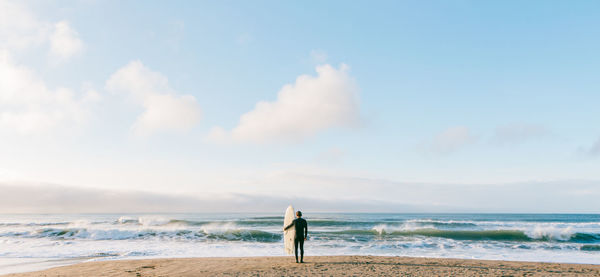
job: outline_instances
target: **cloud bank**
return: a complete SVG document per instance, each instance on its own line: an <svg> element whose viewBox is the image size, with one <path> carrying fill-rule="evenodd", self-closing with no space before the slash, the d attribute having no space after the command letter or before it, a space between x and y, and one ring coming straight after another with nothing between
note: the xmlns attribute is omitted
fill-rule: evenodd
<svg viewBox="0 0 600 277"><path fill-rule="evenodd" d="M194 96L190 95L180 95L171 88L168 83L168 79L160 73L153 71L146 67L139 61L133 61L113 73L106 83L107 90L117 93L121 93L129 95L133 101L144 107L144 112L137 118L132 128L133 132L137 135L145 136L160 132L171 131L184 131L189 129L198 123L201 118L201 110Z"/></svg>
<svg viewBox="0 0 600 277"><path fill-rule="evenodd" d="M214 128L209 136L212 140L221 141L231 140L235 142L244 142L261 143L277 141L300 141L314 135L320 131L334 127L348 127L356 125L359 120L358 86L348 73L349 67L343 64L338 69L328 65L316 66L317 76L302 75L297 78L294 84L285 85L278 93L276 101L270 102L264 101L258 102L253 110L242 115L238 125L229 132L219 127Z"/></svg>
<svg viewBox="0 0 600 277"><path fill-rule="evenodd" d="M287 193L273 194L250 194L236 193L172 195L138 191L123 191L83 188L43 184L9 183L0 183L0 213L89 213L150 212L157 213L180 212L282 212L289 203L304 211L319 212L396 212L401 213L424 212L497 212L535 213L539 212L598 213L597 199L600 195L600 182L570 180L546 182L529 182L491 185L437 184L419 184L360 178L342 178L312 175L297 179L311 180L325 184L333 182L343 182L344 189L349 191L365 189L384 191L389 199L378 199L365 195L353 198L337 197L335 193L331 194L312 192L306 195L295 195ZM572 198L578 199L578 205L572 205Z"/></svg>
<svg viewBox="0 0 600 277"><path fill-rule="evenodd" d="M12 184L0 183L0 188L3 192L0 196L0 213L120 213L143 212L151 213L188 212L275 212L283 211L291 202L297 207L307 211L358 212L363 211L400 210L419 211L418 207L393 203L360 199L352 200L338 200L322 199L311 197L259 195L232 193L197 195L174 195L135 191L121 191L72 187L56 185L24 184Z"/></svg>

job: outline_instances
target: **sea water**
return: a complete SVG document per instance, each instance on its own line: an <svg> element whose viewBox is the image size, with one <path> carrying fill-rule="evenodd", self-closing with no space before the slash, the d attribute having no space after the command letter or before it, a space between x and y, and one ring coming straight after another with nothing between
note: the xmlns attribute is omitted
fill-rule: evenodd
<svg viewBox="0 0 600 277"><path fill-rule="evenodd" d="M279 214L53 214L10 215L0 215L0 273L34 270L64 264L93 260L183 257L284 256L282 231L283 216ZM372 255L455 258L600 264L600 215L592 214L378 214L312 213L306 212L304 218L308 221L309 239L305 244L306 255Z"/></svg>

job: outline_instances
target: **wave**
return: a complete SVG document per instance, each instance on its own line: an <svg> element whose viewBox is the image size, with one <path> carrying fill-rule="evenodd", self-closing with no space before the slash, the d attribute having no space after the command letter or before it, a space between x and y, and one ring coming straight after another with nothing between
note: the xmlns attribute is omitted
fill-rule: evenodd
<svg viewBox="0 0 600 277"><path fill-rule="evenodd" d="M426 229L455 230L524 230L528 236L534 239L567 240L575 233L589 233L600 228L600 222L588 222L572 223L562 222L558 223L498 221L418 219L406 219L374 218L370 220L366 218L355 218L358 220L350 220L346 218L315 218L309 220L309 226L321 228L358 229L370 229L370 228L400 231ZM117 225L113 228L122 228L120 226L139 226L149 228L159 227L180 228L187 228L187 226L203 226L209 224L233 224L250 229L278 228L283 222L283 218L279 216L260 216L232 219L210 220L201 220L167 217L169 216L155 216L146 215L142 216L122 216L113 221L109 220L98 222L73 221L69 222L25 223L4 222L0 224L1 229L24 227L35 227L60 228L64 226L71 228L85 228L94 225Z"/></svg>
<svg viewBox="0 0 600 277"><path fill-rule="evenodd" d="M135 224L139 223L137 216L136 218L134 218L125 216L121 216L116 222L117 223L124 224L137 223Z"/></svg>
<svg viewBox="0 0 600 277"><path fill-rule="evenodd" d="M600 245L584 245L580 247L580 250L583 251L600 251Z"/></svg>
<svg viewBox="0 0 600 277"><path fill-rule="evenodd" d="M284 217L282 216L260 216L258 217L252 217L249 219L264 220L279 220L283 221L284 219Z"/></svg>
<svg viewBox="0 0 600 277"><path fill-rule="evenodd" d="M170 219L152 216L134 217L122 216L113 223L117 224L149 226L180 225L184 225L195 226L213 223L227 223L231 222L239 225L254 226L275 226L283 224L283 217L277 216L249 217L251 218L225 220L207 221L201 221L177 219ZM384 220L363 221L349 220L321 219L309 219L310 226L321 227L340 227L347 226L360 227L384 224L389 224L399 226L403 226L406 228L421 228L425 227L436 228L447 228L451 229L458 228L473 228L478 226L475 222L459 221L417 220L394 221Z"/></svg>
<svg viewBox="0 0 600 277"><path fill-rule="evenodd" d="M424 219L417 219L415 220L408 220L404 222L404 226L428 226L446 228L468 228L477 227L478 223L471 221L460 221L452 220L444 221L440 220Z"/></svg>
<svg viewBox="0 0 600 277"><path fill-rule="evenodd" d="M600 242L600 234L579 233L575 233L570 239L569 241L580 243L596 242Z"/></svg>
<svg viewBox="0 0 600 277"><path fill-rule="evenodd" d="M53 222L33 223L18 223L8 222L6 223L0 223L0 227L5 227L24 226L45 226L64 225L68 225L72 223L70 222Z"/></svg>
<svg viewBox="0 0 600 277"><path fill-rule="evenodd" d="M309 223L310 226L324 227L337 226L383 226L381 225L393 226L397 228L412 229L427 227L432 228L445 228L449 229L462 228L472 228L477 227L477 224L468 222L437 221L423 220L394 221L348 221L326 220L310 220Z"/></svg>
<svg viewBox="0 0 600 277"><path fill-rule="evenodd" d="M509 241L527 241L531 239L521 231L511 230L495 230L473 231L467 231L463 230L459 231L450 231L435 229L420 229L422 230L406 231L400 231L392 232L392 235L415 235L446 238L458 240L486 240Z"/></svg>
<svg viewBox="0 0 600 277"><path fill-rule="evenodd" d="M36 230L32 232L17 232L0 234L6 237L16 237L68 239L118 240L156 238L165 239L207 240L247 241L266 242L274 242L282 240L282 234L278 232L272 232L261 230L240 228L232 224L206 225L200 230L189 230L185 229L175 230L161 230L153 229L133 230L111 229L63 228L48 228ZM312 231L311 233L322 238L329 238L349 236L370 236L377 239L382 239L396 237L434 237L458 240L516 241L529 242L538 241L584 243L600 243L600 234L584 233L574 233L568 236L553 237L549 236L532 236L521 230L453 230L425 229L393 231L370 229L350 229L339 231Z"/></svg>
<svg viewBox="0 0 600 277"><path fill-rule="evenodd" d="M96 229L76 228L45 228L30 232L18 233L5 233L1 236L29 238L46 238L58 240L126 240L149 239L153 238L163 240L196 240L205 241L212 240L235 241L262 242L278 242L282 240L283 236L279 233L274 233L260 230L246 229L231 229L227 228L221 229L213 229L207 228L203 230L179 230L163 231L147 229L145 230Z"/></svg>
<svg viewBox="0 0 600 277"><path fill-rule="evenodd" d="M554 240L565 241L570 240L574 236L576 232L574 231L572 227L562 228L558 228L554 226L542 226L538 225L531 230L526 231L526 234L533 239L540 240Z"/></svg>
<svg viewBox="0 0 600 277"><path fill-rule="evenodd" d="M309 221L309 225L313 227L367 227L384 223L404 228L424 228L422 227L439 228L455 229L462 228L474 228L478 226L474 223L458 222L444 222L426 221L392 222L370 221L349 221L331 220L313 219ZM214 221L212 222L202 221L171 220L169 223L181 223L189 225L200 225L214 223L234 223L238 225L251 226L278 226L283 224L283 220L278 220L268 219L249 219L225 221Z"/></svg>
<svg viewBox="0 0 600 277"><path fill-rule="evenodd" d="M404 230L400 231L387 231L384 229L373 229L369 230L347 230L331 232L320 232L321 235L333 234L342 235L365 235L378 236L383 238L387 237L402 236L410 237L413 236L434 237L445 238L456 240L482 240L505 241L550 241L565 242L588 243L593 243L600 242L600 234L580 233L571 233L568 237L564 236L552 237L554 236L529 236L526 232L519 230L451 230L429 229Z"/></svg>
<svg viewBox="0 0 600 277"><path fill-rule="evenodd" d="M139 215L133 216L90 218L86 220L69 218L66 222L61 220L45 219L30 223L0 222L0 237L43 238L70 240L80 239L91 240L123 240L148 239L171 240L212 240L273 242L282 240L281 228L283 221L281 216L228 217L205 219L198 217L191 218L163 215ZM309 219L309 230L316 239L330 240L341 239L345 240L352 236L364 241L393 239L398 241L398 237L435 237L457 240L535 242L565 242L585 244L600 244L600 234L598 230L600 222L596 221L573 223L559 223L463 220L443 220L435 218L419 218L399 219L358 216L354 217L324 217Z"/></svg>
<svg viewBox="0 0 600 277"><path fill-rule="evenodd" d="M282 240L282 235L280 234L257 230L231 230L224 232L215 234L215 233L205 235L209 239L224 240L231 241L243 241L266 242L278 242Z"/></svg>
<svg viewBox="0 0 600 277"><path fill-rule="evenodd" d="M370 230L349 230L334 232L335 234L352 235L371 235L383 237L404 236L413 236L436 237L453 239L458 240L499 240L522 241L532 241L526 234L521 231L511 230L498 230L476 231L470 231L464 230L460 231L456 231L433 229L422 229L406 231L393 231L387 232L384 230L378 230L372 229Z"/></svg>

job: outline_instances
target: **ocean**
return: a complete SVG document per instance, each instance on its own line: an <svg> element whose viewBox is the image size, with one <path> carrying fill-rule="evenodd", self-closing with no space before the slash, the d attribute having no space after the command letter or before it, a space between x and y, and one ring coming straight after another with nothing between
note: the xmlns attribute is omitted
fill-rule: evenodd
<svg viewBox="0 0 600 277"><path fill-rule="evenodd" d="M41 269L57 265L96 260L183 257L284 256L282 233L283 209L281 214L54 214L0 215L0 273L6 273ZM309 225L309 239L305 244L305 255L374 255L532 261L600 264L600 215L594 214L460 214L314 213L306 212L304 216Z"/></svg>

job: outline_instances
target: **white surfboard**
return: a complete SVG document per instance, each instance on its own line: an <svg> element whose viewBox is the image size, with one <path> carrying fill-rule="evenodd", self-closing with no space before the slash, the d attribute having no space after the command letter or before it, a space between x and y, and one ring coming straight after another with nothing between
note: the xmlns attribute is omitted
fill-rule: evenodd
<svg viewBox="0 0 600 277"><path fill-rule="evenodd" d="M295 229L296 228L292 227L287 230L284 231L284 246L286 254L294 254L294 245ZM286 210L284 220L284 228L291 224L292 222L295 218L295 213L294 208L290 205Z"/></svg>

